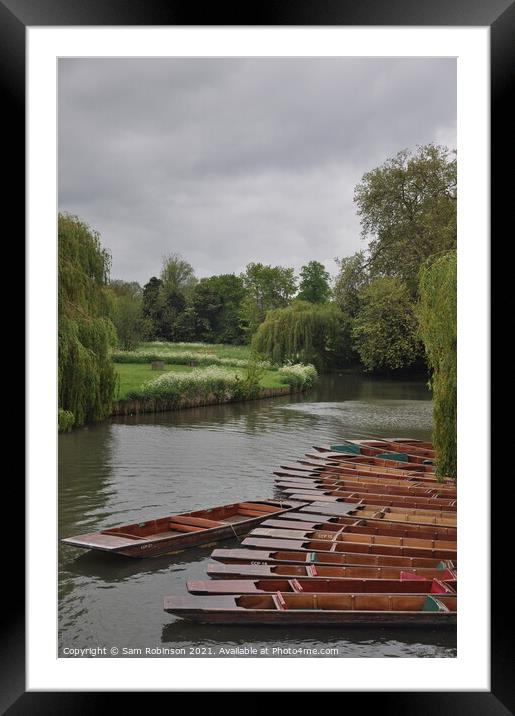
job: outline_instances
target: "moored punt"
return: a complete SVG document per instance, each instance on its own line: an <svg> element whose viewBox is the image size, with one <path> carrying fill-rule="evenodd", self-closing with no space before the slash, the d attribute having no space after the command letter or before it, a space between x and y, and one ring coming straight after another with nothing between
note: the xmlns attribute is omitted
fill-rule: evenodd
<svg viewBox="0 0 515 716"><path fill-rule="evenodd" d="M408 522L423 525L432 525L456 528L457 517L455 512L440 513L432 510L424 510L389 507L379 508L361 503L356 504L356 512L349 508L349 503L333 497L325 497L321 501L312 501L297 511L301 513L315 513L319 515L335 516L356 515L363 519L376 519L392 522Z"/></svg>
<svg viewBox="0 0 515 716"><path fill-rule="evenodd" d="M219 548L214 550L211 555L212 559L225 563L249 563L253 564L284 563L317 565L356 566L397 567L405 569L410 569L414 567L437 569L442 568L455 569L456 565L450 560L443 560L425 557L417 557L351 552L339 552L295 550L289 542L285 549L250 549L246 548L228 549Z"/></svg>
<svg viewBox="0 0 515 716"><path fill-rule="evenodd" d="M362 473L353 467L343 467L336 465L322 465L306 461L288 465L283 465L274 474L281 477L294 477L312 479L318 479L325 478L337 480L350 480L361 483L376 483L388 486L411 486L434 490L445 495L451 496L456 495L456 485L449 482L438 482L436 477L418 474L405 476L392 473L385 474L375 474L371 472Z"/></svg>
<svg viewBox="0 0 515 716"><path fill-rule="evenodd" d="M441 484L446 484L455 485L455 481L451 478L447 477L437 477L434 471L426 469L432 466L417 465L413 466L406 463L396 463L392 466L376 464L382 461L370 457L349 455L333 453L309 452L297 461L298 463L318 466L328 466L346 469L354 469L360 472L368 472L377 473L384 477L392 476L401 479L404 477L412 479L414 478L426 481L435 481Z"/></svg>
<svg viewBox="0 0 515 716"><path fill-rule="evenodd" d="M357 519L353 516L331 517L321 515L290 512L283 516L267 519L260 524L264 527L276 527L284 529L300 529L304 530L321 529L332 531L358 532L364 534L374 534L395 535L401 537L418 537L424 539L446 539L456 543L457 535L457 530L452 528L411 524L400 524L381 520Z"/></svg>
<svg viewBox="0 0 515 716"><path fill-rule="evenodd" d="M262 500L256 501L235 503L214 508L183 513L102 530L98 532L70 537L61 540L66 544L81 548L99 550L131 557L144 558L175 552L199 545L213 543L220 540L242 535L268 517L295 509L305 503L289 501Z"/></svg>
<svg viewBox="0 0 515 716"><path fill-rule="evenodd" d="M281 563L270 561L265 563L255 564L233 562L227 563L213 563L208 565L207 570L208 576L216 580L222 580L240 578L309 578L313 580L323 579L340 580L356 579L379 580L400 580L415 579L428 580L437 579L453 586L457 584L457 577L454 571L444 566L440 568L401 567L385 566L380 567L362 565L344 566L305 564ZM339 591L346 591L345 586Z"/></svg>
<svg viewBox="0 0 515 716"><path fill-rule="evenodd" d="M438 625L456 625L457 599L455 595L413 595L286 593L278 592L274 594L164 597L164 610L182 618L202 623L243 624L334 625L346 625L385 624L403 626Z"/></svg>
<svg viewBox="0 0 515 716"><path fill-rule="evenodd" d="M432 558L438 561L443 560L455 560L457 550L437 549L414 547L407 547L398 545L365 543L366 542L335 541L311 539L270 538L250 536L243 539L241 543L243 547L254 547L258 549L304 551L330 555L358 553L369 554L403 556L425 558Z"/></svg>
<svg viewBox="0 0 515 716"><path fill-rule="evenodd" d="M331 445L313 445L314 449L320 452L339 452L349 455L363 455L366 457L375 457L398 462L403 462L418 463L424 465L433 465L433 461L435 456L433 450L428 450L413 448L407 445L402 446L397 443L385 443L380 441L366 440L349 440L342 443L338 443Z"/></svg>
<svg viewBox="0 0 515 716"><path fill-rule="evenodd" d="M336 489L355 490L366 492L406 496L414 496L456 500L456 490L439 489L435 486L429 487L408 483L401 485L392 485L378 480L361 481L343 476L321 475L286 474L282 472L274 472L277 476L276 483L277 487L315 487L326 486Z"/></svg>
<svg viewBox="0 0 515 716"><path fill-rule="evenodd" d="M456 500L451 500L436 498L425 498L387 495L376 493L369 493L362 491L331 489L325 489L323 485L321 490L316 488L311 489L298 487L288 488L281 488L281 491L293 500L306 502L313 501L330 501L340 499L349 502L365 500L368 505L373 505L389 507L403 507L415 509L421 509L430 511L455 513L457 509Z"/></svg>
<svg viewBox="0 0 515 716"><path fill-rule="evenodd" d="M357 445L362 448L368 448L385 449L395 452L405 452L410 456L433 460L436 456L436 453L433 447L424 447L415 443L404 442L404 443L388 439L374 440L361 440L354 439L347 441Z"/></svg>
<svg viewBox="0 0 515 716"><path fill-rule="evenodd" d="M442 481L438 479L434 473L415 471L399 468L383 467L361 462L353 462L349 460L342 459L338 460L328 459L320 453L316 454L307 453L306 456L309 460L308 464L312 465L314 459L317 460L318 467L322 469L333 469L337 471L344 472L351 470L362 476L367 476L371 475L384 478L392 477L396 479L421 480L434 482L444 484L452 484L452 481L446 478ZM299 462L304 463L303 457Z"/></svg>
<svg viewBox="0 0 515 716"><path fill-rule="evenodd" d="M428 580L422 579L406 579L402 580L384 579L356 579L336 580L324 578L273 578L269 579L249 580L234 579L220 580L192 580L187 582L187 588L189 593L197 595L210 594L254 594L275 592L306 593L354 593L424 594L431 593L440 594L444 593L455 594L454 584L447 583L437 579Z"/></svg>
<svg viewBox="0 0 515 716"><path fill-rule="evenodd" d="M320 529L307 530L283 528L273 528L260 526L252 530L249 537L259 537L301 540L320 540L328 542L351 543L356 543L403 547L417 549L438 550L450 553L444 558L455 559L456 553L456 542L445 540L436 540L408 537L403 537L380 534L365 534L355 530L349 533L345 530L335 531Z"/></svg>
<svg viewBox="0 0 515 716"><path fill-rule="evenodd" d="M338 462L342 461L348 463L361 465L366 465L383 468L387 467L408 472L434 474L434 466L421 463L415 463L376 457L337 452L320 452L318 453L306 453L306 457L322 457L324 461Z"/></svg>

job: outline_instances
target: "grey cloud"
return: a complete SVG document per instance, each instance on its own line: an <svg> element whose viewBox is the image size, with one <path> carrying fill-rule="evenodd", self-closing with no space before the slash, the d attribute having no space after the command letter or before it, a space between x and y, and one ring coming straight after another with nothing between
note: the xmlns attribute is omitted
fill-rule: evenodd
<svg viewBox="0 0 515 716"><path fill-rule="evenodd" d="M456 117L456 68L454 59L321 59L62 59L59 64L59 208L77 214L101 233L103 242L113 252L113 277L144 282L159 272L163 254L176 250L194 265L198 275L242 270L250 260L297 267L313 258L330 263L334 257L347 255L362 247L352 196L355 185L366 172L400 150L443 138L455 145Z"/></svg>

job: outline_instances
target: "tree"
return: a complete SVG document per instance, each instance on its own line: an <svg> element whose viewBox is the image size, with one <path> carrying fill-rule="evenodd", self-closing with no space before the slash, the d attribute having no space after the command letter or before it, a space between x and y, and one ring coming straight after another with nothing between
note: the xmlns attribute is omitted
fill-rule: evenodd
<svg viewBox="0 0 515 716"><path fill-rule="evenodd" d="M142 303L142 315L148 327L147 330L148 336L153 339L159 337L160 333L160 328L162 320L162 314L163 306L160 298L161 294L162 282L158 277L152 277L143 288Z"/></svg>
<svg viewBox="0 0 515 716"><path fill-rule="evenodd" d="M371 240L369 244L370 257L369 266L373 276L389 275L401 277L414 295L418 286L418 272L423 262L432 255L456 248L456 153L443 146L429 144L418 147L415 153L403 150L379 167L365 174L355 190L354 199L361 219L362 237Z"/></svg>
<svg viewBox="0 0 515 716"><path fill-rule="evenodd" d="M127 282L119 280L109 282L108 290L111 301L111 318L116 328L119 346L125 350L131 350L141 341L152 336L152 325L143 317L143 290L137 282Z"/></svg>
<svg viewBox="0 0 515 716"><path fill-rule="evenodd" d="M269 311L264 322L259 326L252 340L252 346L255 351L273 362L281 364L288 361L312 363L322 370L332 366L341 365L349 361L351 353L350 346L344 342L346 317L335 304L316 304L297 300L289 306Z"/></svg>
<svg viewBox="0 0 515 716"><path fill-rule="evenodd" d="M182 340L176 336L184 332L181 326L178 332L174 329L174 325L181 314L185 309L188 302L191 298L197 281L194 275L193 267L178 254L173 253L164 257L161 275L161 285L158 298L159 318L157 329L158 337L171 341Z"/></svg>
<svg viewBox="0 0 515 716"><path fill-rule="evenodd" d="M312 260L306 265L302 267L300 272L301 278L297 299L314 303L324 303L328 301L331 295L330 276L322 263Z"/></svg>
<svg viewBox="0 0 515 716"><path fill-rule="evenodd" d="M457 269L456 252L452 251L429 260L423 265L420 275L420 299L417 309L420 325L420 331L425 348L428 361L432 371L431 382L433 393L433 440L437 455L437 473L441 476L457 477Z"/></svg>
<svg viewBox="0 0 515 716"><path fill-rule="evenodd" d="M360 307L354 321L352 332L355 347L366 370L393 370L413 365L422 352L417 334L418 326L409 291L398 277L383 277L376 279L360 291Z"/></svg>
<svg viewBox="0 0 515 716"><path fill-rule="evenodd" d="M110 413L116 385L116 376L111 357L112 348L116 342L116 330L109 317L109 302L106 290L111 261L109 252L102 247L99 235L77 217L66 214L58 214L58 402L60 414L69 413L68 425L80 426L87 422L103 419Z"/></svg>
<svg viewBox="0 0 515 716"><path fill-rule="evenodd" d="M255 332L260 323L265 319L267 311L277 308L285 307L292 298L296 290L296 281L294 275L294 269L290 268L266 266L260 263L249 263L242 277L246 293L242 306L242 318L246 333L249 339Z"/></svg>
<svg viewBox="0 0 515 716"><path fill-rule="evenodd" d="M224 274L201 279L194 289L192 303L200 322L198 338L204 342L237 344L243 341L243 332L240 316L242 303L245 296L245 290L242 278L233 274Z"/></svg>
<svg viewBox="0 0 515 716"><path fill-rule="evenodd" d="M355 318L360 306L360 292L363 287L368 284L370 279L367 267L367 262L364 252L360 251L351 256L336 260L339 270L335 283L333 294L335 302L344 313L351 318Z"/></svg>
<svg viewBox="0 0 515 716"><path fill-rule="evenodd" d="M186 298L189 298L197 281L195 276L193 267L178 254L172 253L163 257L163 265L161 274L162 288L165 295L172 294L179 294Z"/></svg>

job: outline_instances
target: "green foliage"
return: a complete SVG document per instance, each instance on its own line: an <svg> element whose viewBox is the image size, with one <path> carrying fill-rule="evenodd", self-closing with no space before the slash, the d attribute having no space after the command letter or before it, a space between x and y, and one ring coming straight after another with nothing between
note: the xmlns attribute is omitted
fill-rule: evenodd
<svg viewBox="0 0 515 716"><path fill-rule="evenodd" d="M109 301L105 290L110 268L110 255L101 245L99 235L76 217L61 213L58 218L58 238L59 244L58 267L58 307L59 317L58 340L58 400L59 408L74 415L74 427L109 416L116 383L116 378L111 359L111 349L116 341L115 327L109 318Z"/></svg>
<svg viewBox="0 0 515 716"><path fill-rule="evenodd" d="M145 364L154 361L163 361L165 364L176 365L209 366L213 365L238 367L245 368L252 362L252 358L223 357L215 354L203 351L176 351L172 349L178 344L170 343L164 343L163 347L141 348L131 351L118 351L113 354L113 361L116 363L134 363ZM269 363L261 360L260 365L264 368L269 367Z"/></svg>
<svg viewBox="0 0 515 716"><path fill-rule="evenodd" d="M417 333L418 326L409 291L400 279L393 277L382 277L375 280L360 290L360 307L356 316L352 332L356 349L366 370L391 370L411 366L421 354L421 348Z"/></svg>
<svg viewBox="0 0 515 716"><path fill-rule="evenodd" d="M144 319L149 327L149 336L154 339L160 335L160 328L162 320L162 304L160 298L162 284L161 280L154 276L148 282L143 288L142 307L142 314Z"/></svg>
<svg viewBox="0 0 515 716"><path fill-rule="evenodd" d="M339 272L335 282L333 294L335 302L343 312L350 318L354 318L357 314L360 307L360 291L369 283L370 279L364 252L360 251L351 256L336 260L339 268Z"/></svg>
<svg viewBox="0 0 515 716"><path fill-rule="evenodd" d="M118 280L110 282L107 290L110 298L111 308L110 315L116 329L119 347L125 350L129 350L133 348L142 340L147 337L150 328L142 313L143 293L140 285L135 282L126 282Z"/></svg>
<svg viewBox="0 0 515 716"><path fill-rule="evenodd" d="M432 373L431 381L433 392L433 415L434 421L433 442L438 456L437 463L437 471L440 476L457 477L457 266L456 251L451 251L425 263L421 270L419 287L420 299L417 309L420 325L420 331Z"/></svg>
<svg viewBox="0 0 515 716"><path fill-rule="evenodd" d="M292 298L296 290L296 282L293 268L266 266L260 263L249 263L242 277L246 295L242 305L241 313L243 326L248 340L253 336L259 326L263 321L268 311L286 306Z"/></svg>
<svg viewBox="0 0 515 716"><path fill-rule="evenodd" d="M178 406L184 400L206 400L213 396L221 402L233 400L248 399L257 397L261 389L260 384L262 370L256 363L248 368L246 374L242 376L238 371L213 366L202 369L197 368L188 372L167 372L155 379L145 382L139 389L128 392L128 399L152 399L165 400Z"/></svg>
<svg viewBox="0 0 515 716"><path fill-rule="evenodd" d="M197 282L194 273L193 267L178 254L173 253L163 257L163 265L161 275L162 289L164 293L165 297L170 294L178 294L186 298L190 296L193 289Z"/></svg>
<svg viewBox="0 0 515 716"><path fill-rule="evenodd" d="M413 294L417 291L419 269L423 262L432 255L456 248L456 157L446 147L430 144L418 147L415 153L406 150L402 151L379 167L365 174L355 190L355 200L361 220L363 239L371 238L369 249L371 256L369 264L372 276L398 276L406 283Z"/></svg>
<svg viewBox="0 0 515 716"><path fill-rule="evenodd" d="M73 413L59 408L58 411L58 432L67 432L71 430L74 424L75 420Z"/></svg>
<svg viewBox="0 0 515 716"><path fill-rule="evenodd" d="M318 376L316 369L312 364L291 364L280 367L279 371L281 382L285 383L296 389L307 389L312 387L316 381Z"/></svg>
<svg viewBox="0 0 515 716"><path fill-rule="evenodd" d="M241 380L239 388L241 397L244 398L253 399L258 397L261 391L261 383L264 373L264 364L256 359L249 360L245 374Z"/></svg>
<svg viewBox="0 0 515 716"><path fill-rule="evenodd" d="M196 337L203 341L215 343L232 343L237 344L243 342L244 336L240 315L241 307L245 294L245 290L242 278L233 274L223 274L201 279L194 289L192 301L192 305L198 318L197 332Z"/></svg>
<svg viewBox="0 0 515 716"><path fill-rule="evenodd" d="M312 260L306 265L301 268L301 279L297 299L314 303L324 303L328 301L331 295L330 279L330 275L325 269L324 265L317 261Z"/></svg>
<svg viewBox="0 0 515 716"><path fill-rule="evenodd" d="M345 345L343 341L345 335L346 317L335 304L316 304L300 301L296 301L288 307L269 311L265 321L259 327L252 341L252 346L255 351L276 364L282 364L288 361L312 363L321 369L346 362L350 356L349 346Z"/></svg>

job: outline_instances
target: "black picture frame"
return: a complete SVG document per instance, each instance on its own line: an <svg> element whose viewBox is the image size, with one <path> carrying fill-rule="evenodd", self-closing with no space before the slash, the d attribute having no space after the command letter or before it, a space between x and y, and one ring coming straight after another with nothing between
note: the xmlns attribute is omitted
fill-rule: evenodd
<svg viewBox="0 0 515 716"><path fill-rule="evenodd" d="M513 117L509 107L511 84L515 66L515 3L510 0L389 0L369 0L365 2L342 0L298 0L294 3L282 0L253 5L207 4L199 8L193 3L151 0L0 0L0 84L2 91L4 138L15 152L4 176L8 181L4 194L10 215L15 216L16 236L21 235L25 213L25 33L26 27L47 26L145 25L150 26L220 25L373 26L489 26L491 35L491 165L493 184L491 199L491 236L500 235L501 227L509 226L508 217L511 207L512 182L502 180L513 163L509 149L512 145ZM489 714L496 716L514 712L513 663L511 636L513 632L513 609L502 586L505 573L499 558L500 565L492 564L491 631L491 692L370 692L358 695L361 707L380 708L381 713L410 714ZM3 587L9 609L4 606L0 650L0 710L12 716L29 714L96 713L117 694L25 691L25 648L24 571L18 539L16 553L4 553L4 573L9 575L9 589ZM503 545L510 545L507 519L493 521L492 555L502 554ZM24 509L24 484L18 469L10 485L20 514ZM499 494L501 488L492 489L492 515L501 508ZM354 700L355 693L345 693L345 708ZM252 708L265 700L258 694Z"/></svg>

